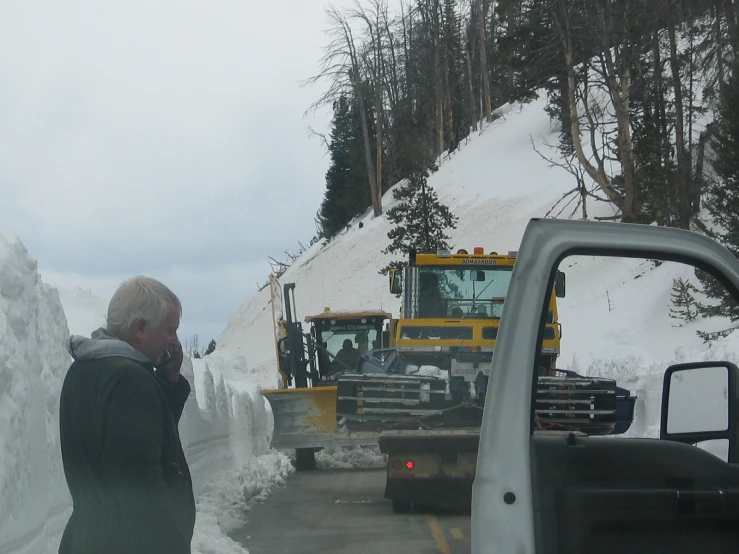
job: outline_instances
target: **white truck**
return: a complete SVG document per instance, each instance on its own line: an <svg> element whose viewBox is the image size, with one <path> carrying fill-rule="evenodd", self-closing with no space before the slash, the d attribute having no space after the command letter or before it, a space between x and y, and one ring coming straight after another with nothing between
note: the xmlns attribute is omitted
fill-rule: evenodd
<svg viewBox="0 0 739 554"><path fill-rule="evenodd" d="M555 275L562 260L571 255L606 256L652 259L681 262L705 269L719 279L739 302L739 261L724 247L704 236L684 230L644 225L533 219L525 231L503 311L482 420L473 491L471 549L473 554L697 553L739 553L739 369L729 361L698 362L671 366L665 370L659 440L579 436L575 434L549 435L536 433L531 398L538 378L534 369L546 307ZM715 439L728 442L728 454L725 460L694 445Z"/></svg>

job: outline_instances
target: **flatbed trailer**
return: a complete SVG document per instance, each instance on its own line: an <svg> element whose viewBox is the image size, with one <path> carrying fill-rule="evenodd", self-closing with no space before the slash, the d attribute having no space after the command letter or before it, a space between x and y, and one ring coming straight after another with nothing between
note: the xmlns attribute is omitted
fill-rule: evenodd
<svg viewBox="0 0 739 554"><path fill-rule="evenodd" d="M471 504L472 490L476 472L478 449L480 438L480 427L435 429L393 430L381 432L379 439L380 452L387 455L387 478L384 496L392 501L392 508L395 513L407 513L414 507L421 510L432 508L468 508ZM579 431L555 429L539 429L534 432L538 435L583 437L587 435Z"/></svg>

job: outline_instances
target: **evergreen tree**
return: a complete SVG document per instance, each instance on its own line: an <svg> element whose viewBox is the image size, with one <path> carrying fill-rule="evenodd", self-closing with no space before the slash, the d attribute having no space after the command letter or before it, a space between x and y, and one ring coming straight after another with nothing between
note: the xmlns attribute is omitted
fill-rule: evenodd
<svg viewBox="0 0 739 554"><path fill-rule="evenodd" d="M387 234L391 242L382 252L386 254L408 254L411 249L421 252L433 252L441 248L450 248L447 241L450 237L445 234L447 228L455 229L458 218L452 214L448 207L440 202L436 193L427 183L427 171L420 171L412 174L408 182L392 193L397 202L387 213L388 220L396 226ZM389 269L399 267L405 262L393 261L379 272L386 275Z"/></svg>
<svg viewBox="0 0 739 554"><path fill-rule="evenodd" d="M216 348L216 343L215 339L212 339L209 344L204 354L204 356L206 356L212 353Z"/></svg>
<svg viewBox="0 0 739 554"><path fill-rule="evenodd" d="M669 314L671 318L680 320L684 322L690 322L697 318L698 314L696 303L693 293L697 290L693 284L681 278L677 279L673 279L673 284L671 296L672 303L674 307L670 309Z"/></svg>
<svg viewBox="0 0 739 554"><path fill-rule="evenodd" d="M722 91L719 117L717 121L713 143L715 153L714 170L719 179L710 186L705 202L705 206L715 226L714 228L703 227L704 232L727 247L736 256L739 252L739 195L739 70L739 60L734 66L731 76ZM712 276L701 270L696 270L696 274L703 286L702 292L709 298L716 301L710 304L698 304L701 314L707 316L726 316L733 322L739 320L739 306L727 289Z"/></svg>
<svg viewBox="0 0 739 554"><path fill-rule="evenodd" d="M331 158L331 164L326 174L326 189L319 213L322 235L327 238L333 237L345 227L352 218L362 213L372 203L366 181L366 170L358 106L356 101L342 94L333 104L334 115L331 127L329 150ZM370 128L371 136L374 137L374 128Z"/></svg>

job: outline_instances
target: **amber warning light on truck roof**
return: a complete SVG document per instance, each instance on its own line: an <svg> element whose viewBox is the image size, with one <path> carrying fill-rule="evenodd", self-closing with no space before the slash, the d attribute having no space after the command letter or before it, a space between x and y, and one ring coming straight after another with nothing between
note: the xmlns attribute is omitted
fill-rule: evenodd
<svg viewBox="0 0 739 554"><path fill-rule="evenodd" d="M484 248L482 247L475 247L473 252L475 256L476 255L483 255L484 253Z"/></svg>

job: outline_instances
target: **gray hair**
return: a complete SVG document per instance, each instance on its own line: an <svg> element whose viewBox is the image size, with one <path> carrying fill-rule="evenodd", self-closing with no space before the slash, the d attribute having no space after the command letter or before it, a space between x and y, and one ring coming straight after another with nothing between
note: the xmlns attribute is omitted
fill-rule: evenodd
<svg viewBox="0 0 739 554"><path fill-rule="evenodd" d="M136 276L125 281L121 284L110 300L107 316L107 330L121 338L132 328L136 319L143 318L149 324L155 326L163 321L173 307L182 315L182 306L178 297L166 286L158 280L144 276Z"/></svg>

